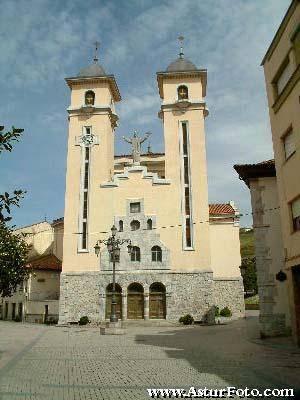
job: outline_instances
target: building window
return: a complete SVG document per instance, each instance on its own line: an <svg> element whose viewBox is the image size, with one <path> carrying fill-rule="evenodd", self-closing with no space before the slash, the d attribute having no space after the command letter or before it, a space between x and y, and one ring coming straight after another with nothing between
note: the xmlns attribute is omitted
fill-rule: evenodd
<svg viewBox="0 0 300 400"><path fill-rule="evenodd" d="M38 281L36 282L43 283L45 282L45 279L43 278L40 278L36 280Z"/></svg>
<svg viewBox="0 0 300 400"><path fill-rule="evenodd" d="M148 219L147 222L147 230L152 230L153 226L152 219Z"/></svg>
<svg viewBox="0 0 300 400"><path fill-rule="evenodd" d="M119 232L123 232L123 222L121 219L119 222Z"/></svg>
<svg viewBox="0 0 300 400"><path fill-rule="evenodd" d="M139 230L140 228L140 222L136 220L133 220L130 224L131 230L134 231Z"/></svg>
<svg viewBox="0 0 300 400"><path fill-rule="evenodd" d="M141 211L141 203L139 202L132 202L134 203L130 203L130 212L133 213L140 213Z"/></svg>
<svg viewBox="0 0 300 400"><path fill-rule="evenodd" d="M295 53L296 63L298 66L300 63L300 24L299 24L293 34L291 40L292 41Z"/></svg>
<svg viewBox="0 0 300 400"><path fill-rule="evenodd" d="M79 250L87 250L88 246L87 240L88 232L88 202L89 184L90 162L90 156L91 148L87 146L82 148L83 159L83 163L81 175L82 175L81 180L81 200L80 231ZM85 127L85 132L86 136L91 135L91 127Z"/></svg>
<svg viewBox="0 0 300 400"><path fill-rule="evenodd" d="M85 93L85 105L94 105L95 99L95 93L91 90L90 90Z"/></svg>
<svg viewBox="0 0 300 400"><path fill-rule="evenodd" d="M7 302L5 302L5 309L4 318L7 319L8 317L8 313L9 303Z"/></svg>
<svg viewBox="0 0 300 400"><path fill-rule="evenodd" d="M300 229L300 198L298 198L291 203L291 207L293 226L293 230L295 231L299 231Z"/></svg>
<svg viewBox="0 0 300 400"><path fill-rule="evenodd" d="M158 246L153 246L151 250L152 256L152 261L155 262L162 262L162 251L160 247Z"/></svg>
<svg viewBox="0 0 300 400"><path fill-rule="evenodd" d="M291 155L295 153L296 148L295 146L293 130L291 130L282 138L283 142L285 155L285 159L288 159Z"/></svg>
<svg viewBox="0 0 300 400"><path fill-rule="evenodd" d="M277 96L281 94L289 80L292 74L292 69L288 56L283 63L275 77L274 82L276 89L276 94Z"/></svg>
<svg viewBox="0 0 300 400"><path fill-rule="evenodd" d="M190 164L190 158L189 139L188 122L181 122L181 145L182 167L182 196L183 228L183 238L184 248L188 249L193 248L193 229L191 199L191 187Z"/></svg>
<svg viewBox="0 0 300 400"><path fill-rule="evenodd" d="M136 246L133 246L133 248L131 254L131 261L140 261L141 257L140 250L140 248Z"/></svg>
<svg viewBox="0 0 300 400"><path fill-rule="evenodd" d="M178 100L187 100L188 98L188 90L187 86L183 85L180 85L177 90L178 98Z"/></svg>

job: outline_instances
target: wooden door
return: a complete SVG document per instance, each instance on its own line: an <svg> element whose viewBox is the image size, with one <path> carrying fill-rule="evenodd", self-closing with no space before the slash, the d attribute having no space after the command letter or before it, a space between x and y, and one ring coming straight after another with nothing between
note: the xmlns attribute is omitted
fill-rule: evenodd
<svg viewBox="0 0 300 400"><path fill-rule="evenodd" d="M300 346L300 265L292 268L293 283L294 289L294 299L295 311L296 327L296 331L297 341Z"/></svg>
<svg viewBox="0 0 300 400"><path fill-rule="evenodd" d="M166 308L165 293L155 293L151 294L150 292L149 318L154 319L165 319L166 317Z"/></svg>
<svg viewBox="0 0 300 400"><path fill-rule="evenodd" d="M143 293L130 293L128 294L127 307L127 318L130 319L143 319L144 317L144 298Z"/></svg>
<svg viewBox="0 0 300 400"><path fill-rule="evenodd" d="M116 314L118 319L122 319L122 298L121 293L117 293L115 294L116 302ZM108 319L110 318L111 312L111 306L112 296L109 292L109 294L106 294L106 309L105 318Z"/></svg>

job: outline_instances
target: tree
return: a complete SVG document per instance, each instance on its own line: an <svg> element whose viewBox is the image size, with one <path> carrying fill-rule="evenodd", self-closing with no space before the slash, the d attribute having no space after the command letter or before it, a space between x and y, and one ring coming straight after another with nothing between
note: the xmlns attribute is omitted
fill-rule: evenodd
<svg viewBox="0 0 300 400"><path fill-rule="evenodd" d="M7 226L7 222L11 220L11 206L19 206L19 202L22 197L24 197L25 192L21 190L15 190L12 196L6 192L4 194L0 194L0 295L3 297L12 295L16 290L18 285L22 284L24 280L28 278L29 270L26 266L28 247L22 236L14 233L13 229ZM11 131L3 133L4 127L0 125L0 154L4 151L11 151L13 147L12 141L18 141L23 130L12 127Z"/></svg>
<svg viewBox="0 0 300 400"><path fill-rule="evenodd" d="M28 251L28 246L20 234L18 235L14 233L12 228L7 227L4 222L0 222L0 294L2 297L11 296L16 290L18 286L22 284L24 280L28 278L30 270L26 266Z"/></svg>
<svg viewBox="0 0 300 400"><path fill-rule="evenodd" d="M245 292L252 292L252 296L253 295L257 294L258 291L257 280L256 268L255 257L248 257L250 258L246 258L242 259L241 272L243 279L244 288Z"/></svg>

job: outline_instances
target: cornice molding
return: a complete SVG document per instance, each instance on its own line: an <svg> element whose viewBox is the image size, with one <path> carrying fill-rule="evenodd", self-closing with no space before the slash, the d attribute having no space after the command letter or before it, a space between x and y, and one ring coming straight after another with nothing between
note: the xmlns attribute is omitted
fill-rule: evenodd
<svg viewBox="0 0 300 400"><path fill-rule="evenodd" d="M75 86L85 85L86 83L93 84L101 82L105 82L109 84L113 97L114 101L117 102L121 100L121 97L119 89L115 79L114 75L104 75L106 76L92 77L74 77L66 78L65 80L70 89L71 89Z"/></svg>
<svg viewBox="0 0 300 400"><path fill-rule="evenodd" d="M130 179L130 173L142 172L142 179L151 179L152 181L152 185L170 185L171 181L167 179L159 178L158 174L156 173L148 172L147 167L139 165L132 165L134 166L126 167L124 168L124 172L115 174L113 179L112 181L108 181L101 184L100 183L100 188L104 188L119 187L120 181L121 180L126 180Z"/></svg>

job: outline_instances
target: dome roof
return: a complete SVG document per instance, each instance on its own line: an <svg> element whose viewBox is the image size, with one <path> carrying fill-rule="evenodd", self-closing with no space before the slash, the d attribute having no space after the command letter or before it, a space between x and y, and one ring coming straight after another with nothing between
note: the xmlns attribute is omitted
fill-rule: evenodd
<svg viewBox="0 0 300 400"><path fill-rule="evenodd" d="M197 67L190 61L184 58L182 57L184 56L179 56L175 61L171 62L167 68L168 73L169 72L173 72L188 71L197 70Z"/></svg>
<svg viewBox="0 0 300 400"><path fill-rule="evenodd" d="M94 63L86 67L81 69L78 75L78 77L91 77L102 76L106 75L106 74L102 66L96 61Z"/></svg>

